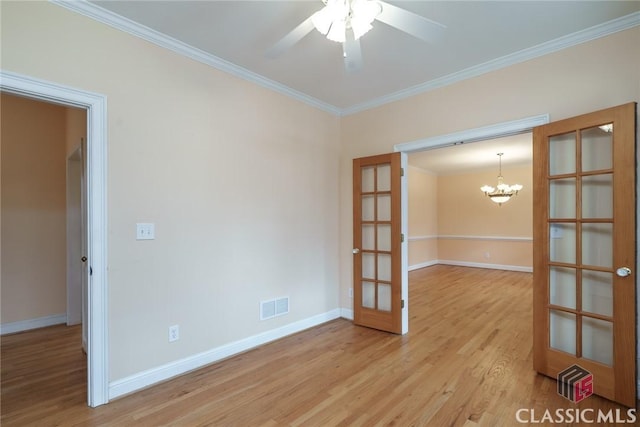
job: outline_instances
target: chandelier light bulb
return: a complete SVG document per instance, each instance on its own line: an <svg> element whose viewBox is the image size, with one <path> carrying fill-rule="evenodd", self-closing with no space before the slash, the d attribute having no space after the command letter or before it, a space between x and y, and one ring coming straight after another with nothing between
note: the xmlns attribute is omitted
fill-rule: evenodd
<svg viewBox="0 0 640 427"><path fill-rule="evenodd" d="M481 187L481 191L485 193L490 193L496 190L494 189L496 188L486 185L485 185Z"/></svg>

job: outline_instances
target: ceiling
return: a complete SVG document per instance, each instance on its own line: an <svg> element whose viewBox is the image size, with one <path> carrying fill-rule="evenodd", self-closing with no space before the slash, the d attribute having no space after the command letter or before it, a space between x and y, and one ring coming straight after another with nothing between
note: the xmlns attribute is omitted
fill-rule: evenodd
<svg viewBox="0 0 640 427"><path fill-rule="evenodd" d="M526 133L489 140L469 143L465 143L409 154L408 161L411 166L420 168L438 175L449 174L494 168L498 172L498 153L505 153L502 157L502 165L507 167L532 163L532 133Z"/></svg>
<svg viewBox="0 0 640 427"><path fill-rule="evenodd" d="M395 5L447 26L441 41L433 43L425 42L378 21L374 21L374 28L360 39L364 66L357 72L347 72L344 67L341 44L329 41L315 29L291 48L275 58L266 57L265 52L291 30L324 5L320 0L292 1L130 1L112 1L70 2L55 0L56 4L75 10L212 65L292 96L336 114L348 114L448 84L640 24L640 1L388 1Z"/></svg>

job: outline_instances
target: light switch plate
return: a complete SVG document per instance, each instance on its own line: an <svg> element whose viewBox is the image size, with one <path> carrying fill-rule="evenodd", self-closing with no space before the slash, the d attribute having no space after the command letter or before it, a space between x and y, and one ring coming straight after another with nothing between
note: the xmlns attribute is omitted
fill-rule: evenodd
<svg viewBox="0 0 640 427"><path fill-rule="evenodd" d="M153 223L136 223L136 240L151 240L155 239L155 227Z"/></svg>

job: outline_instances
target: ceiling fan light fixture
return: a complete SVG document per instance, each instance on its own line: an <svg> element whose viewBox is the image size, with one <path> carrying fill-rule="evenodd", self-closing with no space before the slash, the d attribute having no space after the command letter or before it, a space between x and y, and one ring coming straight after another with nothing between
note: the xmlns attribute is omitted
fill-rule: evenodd
<svg viewBox="0 0 640 427"><path fill-rule="evenodd" d="M337 42L343 43L346 39L346 21L336 20L331 25L330 29L326 35L327 39Z"/></svg>
<svg viewBox="0 0 640 427"><path fill-rule="evenodd" d="M328 37L328 36L335 24L341 21L344 22L348 19L349 11L349 6L346 0L326 0L323 8L312 15L311 19L314 26L320 33Z"/></svg>
<svg viewBox="0 0 640 427"><path fill-rule="evenodd" d="M363 20L352 18L351 21L351 27L353 31L354 35L354 39L357 40L363 35L373 28L370 22Z"/></svg>
<svg viewBox="0 0 640 427"><path fill-rule="evenodd" d="M376 0L353 0L351 4L351 8L350 23L356 40L369 31L372 27L372 23L382 11L382 6Z"/></svg>
<svg viewBox="0 0 640 427"><path fill-rule="evenodd" d="M328 39L342 44L344 68L350 73L358 71L362 66L362 51L359 39L373 28L372 21L379 21L387 25L424 41L433 42L442 35L446 26L431 20L420 15L389 3L384 0L320 0L324 4L312 14L285 35L264 53L266 57L275 58L304 38L308 34L316 30Z"/></svg>
<svg viewBox="0 0 640 427"><path fill-rule="evenodd" d="M330 28L333 21L331 13L329 8L326 5L324 8L318 11L312 15L311 19L314 26L321 34L326 35L329 31Z"/></svg>
<svg viewBox="0 0 640 427"><path fill-rule="evenodd" d="M351 28L354 34L354 38L357 40L371 29L373 20L382 12L382 7L376 0L326 0L325 7L313 14L311 18L313 24L316 29L330 40L338 42L344 42L346 38L346 29Z"/></svg>

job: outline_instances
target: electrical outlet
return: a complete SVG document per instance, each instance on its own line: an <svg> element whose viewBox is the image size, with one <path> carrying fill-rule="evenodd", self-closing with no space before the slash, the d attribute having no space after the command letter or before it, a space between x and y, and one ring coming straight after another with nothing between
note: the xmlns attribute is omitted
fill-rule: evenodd
<svg viewBox="0 0 640 427"><path fill-rule="evenodd" d="M169 327L169 331L168 335L169 339L169 342L173 342L178 340L179 338L179 325L174 325Z"/></svg>
<svg viewBox="0 0 640 427"><path fill-rule="evenodd" d="M353 288L349 288L348 293L349 297L352 298L353 298Z"/></svg>

